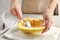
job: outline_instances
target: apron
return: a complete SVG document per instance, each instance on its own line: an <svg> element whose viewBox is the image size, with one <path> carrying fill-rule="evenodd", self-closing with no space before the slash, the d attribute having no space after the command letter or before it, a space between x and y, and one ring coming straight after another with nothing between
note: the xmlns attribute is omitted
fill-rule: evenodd
<svg viewBox="0 0 60 40"><path fill-rule="evenodd" d="M50 0L22 0L22 12L25 13L41 13L45 10L46 10L49 4Z"/></svg>

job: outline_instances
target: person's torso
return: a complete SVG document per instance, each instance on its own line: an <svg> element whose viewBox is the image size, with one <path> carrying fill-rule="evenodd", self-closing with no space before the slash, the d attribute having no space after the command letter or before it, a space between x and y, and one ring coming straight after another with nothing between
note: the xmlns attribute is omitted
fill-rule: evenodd
<svg viewBox="0 0 60 40"><path fill-rule="evenodd" d="M22 0L22 11L25 13L41 13L42 12L48 7L50 0Z"/></svg>

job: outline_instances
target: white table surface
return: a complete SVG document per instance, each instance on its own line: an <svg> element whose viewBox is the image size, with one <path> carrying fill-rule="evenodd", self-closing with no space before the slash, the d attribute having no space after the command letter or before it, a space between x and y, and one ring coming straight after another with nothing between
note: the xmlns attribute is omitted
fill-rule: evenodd
<svg viewBox="0 0 60 40"><path fill-rule="evenodd" d="M55 16L54 15L55 22L54 20L55 26L60 28L59 21L59 17ZM35 18L33 17L37 18L40 18L40 15L35 15L31 14L33 15L29 14L25 14L22 16L26 17L30 17ZM0 35L0 40L11 40L3 37L5 36L2 35ZM60 31L59 34L59 35L57 40L60 40L60 37L59 39L60 35ZM57 24L57 22L58 22L58 23Z"/></svg>

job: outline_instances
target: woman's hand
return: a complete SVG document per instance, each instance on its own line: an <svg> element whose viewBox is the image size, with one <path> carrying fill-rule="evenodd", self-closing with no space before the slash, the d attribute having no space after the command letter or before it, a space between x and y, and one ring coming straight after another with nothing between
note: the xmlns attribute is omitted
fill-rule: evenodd
<svg viewBox="0 0 60 40"><path fill-rule="evenodd" d="M53 22L53 13L49 10L51 9L47 9L43 14L43 18L45 27L46 27L43 31L43 33L49 30Z"/></svg>
<svg viewBox="0 0 60 40"><path fill-rule="evenodd" d="M22 13L21 8L18 2L11 2L11 4L10 11L12 15L17 17L18 19L22 19Z"/></svg>

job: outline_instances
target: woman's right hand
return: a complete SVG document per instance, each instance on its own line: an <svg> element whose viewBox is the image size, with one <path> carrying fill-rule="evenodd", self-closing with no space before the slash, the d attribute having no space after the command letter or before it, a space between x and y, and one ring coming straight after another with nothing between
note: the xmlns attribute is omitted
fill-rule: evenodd
<svg viewBox="0 0 60 40"><path fill-rule="evenodd" d="M21 8L18 2L12 1L14 2L11 2L10 12L14 17L15 15L18 19L22 19L22 13Z"/></svg>

